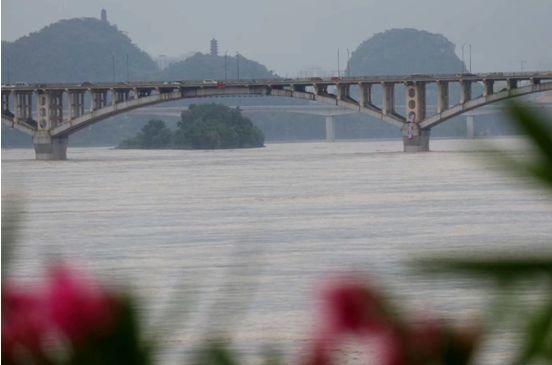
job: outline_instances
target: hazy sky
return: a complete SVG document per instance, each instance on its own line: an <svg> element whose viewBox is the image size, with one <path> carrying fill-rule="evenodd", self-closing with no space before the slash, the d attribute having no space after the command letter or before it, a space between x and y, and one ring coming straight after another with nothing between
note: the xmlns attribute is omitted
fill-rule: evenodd
<svg viewBox="0 0 552 365"><path fill-rule="evenodd" d="M209 40L214 37L218 39L221 53L239 51L245 56L259 61L280 74L293 76L300 70L316 65L326 69L335 69L337 48L354 50L359 43L376 33L392 28L413 27L443 34L457 45L472 43L474 71L494 71L519 70L521 61L526 60L525 69L552 70L552 0L466 0L462 1L432 0L193 0L1 0L2 40L14 40L59 19L77 17L99 17L101 7L107 9L109 21L116 24L140 47L154 56L162 54L174 56L192 51L207 52Z"/></svg>

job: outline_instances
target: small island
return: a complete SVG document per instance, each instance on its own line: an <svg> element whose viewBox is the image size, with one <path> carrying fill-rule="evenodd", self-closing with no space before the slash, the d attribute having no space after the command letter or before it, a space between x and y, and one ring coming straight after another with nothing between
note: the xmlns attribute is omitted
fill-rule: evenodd
<svg viewBox="0 0 552 365"><path fill-rule="evenodd" d="M162 120L150 120L135 137L121 142L118 148L125 149L224 149L264 147L264 136L261 130L252 123L250 119L243 116L240 110L217 104L205 104L203 105L190 105L189 109L182 112L180 120L175 131L171 131Z"/></svg>

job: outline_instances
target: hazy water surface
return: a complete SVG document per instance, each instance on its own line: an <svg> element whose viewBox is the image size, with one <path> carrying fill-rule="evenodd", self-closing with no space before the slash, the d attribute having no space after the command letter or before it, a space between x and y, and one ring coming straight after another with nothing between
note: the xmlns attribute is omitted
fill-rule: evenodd
<svg viewBox="0 0 552 365"><path fill-rule="evenodd" d="M550 196L538 187L519 184L520 179L498 173L490 152L477 152L489 146L472 141L432 140L432 153L401 154L401 141L271 144L262 149L207 151L137 151L94 148L68 149L69 161L52 162L36 161L32 150L2 150L2 193L4 201L18 197L24 199L24 219L15 265L16 276L33 277L51 255L60 254L105 277L130 285L145 303L144 315L150 323L169 329L168 325L158 319L178 284L182 283L186 301L178 309L186 326L170 330L168 362L174 361L206 327L233 326L238 346L249 355L266 343L278 345L289 353L296 351L313 327L313 291L323 274L343 269L362 269L370 272L398 297L419 311L430 311L461 319L474 317L487 301L482 289L466 280L421 277L408 271L404 263L414 258L447 250L452 254L494 250L528 252L550 249L552 206ZM501 363L508 341L489 345L488 364ZM500 144L523 155L517 140L501 140Z"/></svg>

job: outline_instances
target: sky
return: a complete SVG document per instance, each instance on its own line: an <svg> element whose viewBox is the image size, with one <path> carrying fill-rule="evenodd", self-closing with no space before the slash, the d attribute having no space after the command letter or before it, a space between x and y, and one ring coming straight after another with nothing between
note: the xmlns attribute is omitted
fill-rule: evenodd
<svg viewBox="0 0 552 365"><path fill-rule="evenodd" d="M101 8L107 9L108 20L127 33L134 43L154 57L160 55L175 56L197 51L208 52L210 38L219 40L219 51L231 54L238 52L246 57L260 62L283 76L292 76L316 66L326 70L336 69L338 48L344 56L348 49L353 50L364 40L379 32L394 28L414 28L442 34L457 45L457 55L461 53L461 46L465 43L466 59L470 43L472 50L472 70L476 72L499 71L519 71L523 64L524 70L552 70L552 0L417 0L295 0L43 0L1 0L1 39L12 41L60 19L78 17L99 17Z"/></svg>

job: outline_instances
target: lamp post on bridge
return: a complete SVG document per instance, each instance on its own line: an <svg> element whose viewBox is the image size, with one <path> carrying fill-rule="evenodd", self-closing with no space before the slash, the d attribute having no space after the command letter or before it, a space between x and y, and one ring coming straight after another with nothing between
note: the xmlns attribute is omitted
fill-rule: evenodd
<svg viewBox="0 0 552 365"><path fill-rule="evenodd" d="M462 73L464 72L466 68L465 59L465 55L464 50L466 45L468 45L469 63L469 67L467 67L467 68L471 74L472 70L472 47L471 43L469 44L464 43L461 48L462 68Z"/></svg>
<svg viewBox="0 0 552 365"><path fill-rule="evenodd" d="M225 81L227 81L227 60L228 56L227 51L225 51L224 62L224 73Z"/></svg>
<svg viewBox="0 0 552 365"><path fill-rule="evenodd" d="M350 51L347 47L347 77L350 77L351 75L351 69L350 71L351 65Z"/></svg>
<svg viewBox="0 0 552 365"><path fill-rule="evenodd" d="M338 47L337 54L337 76L340 77L340 51Z"/></svg>
<svg viewBox="0 0 552 365"><path fill-rule="evenodd" d="M470 42L469 47L469 71L471 74L472 70L472 46Z"/></svg>

